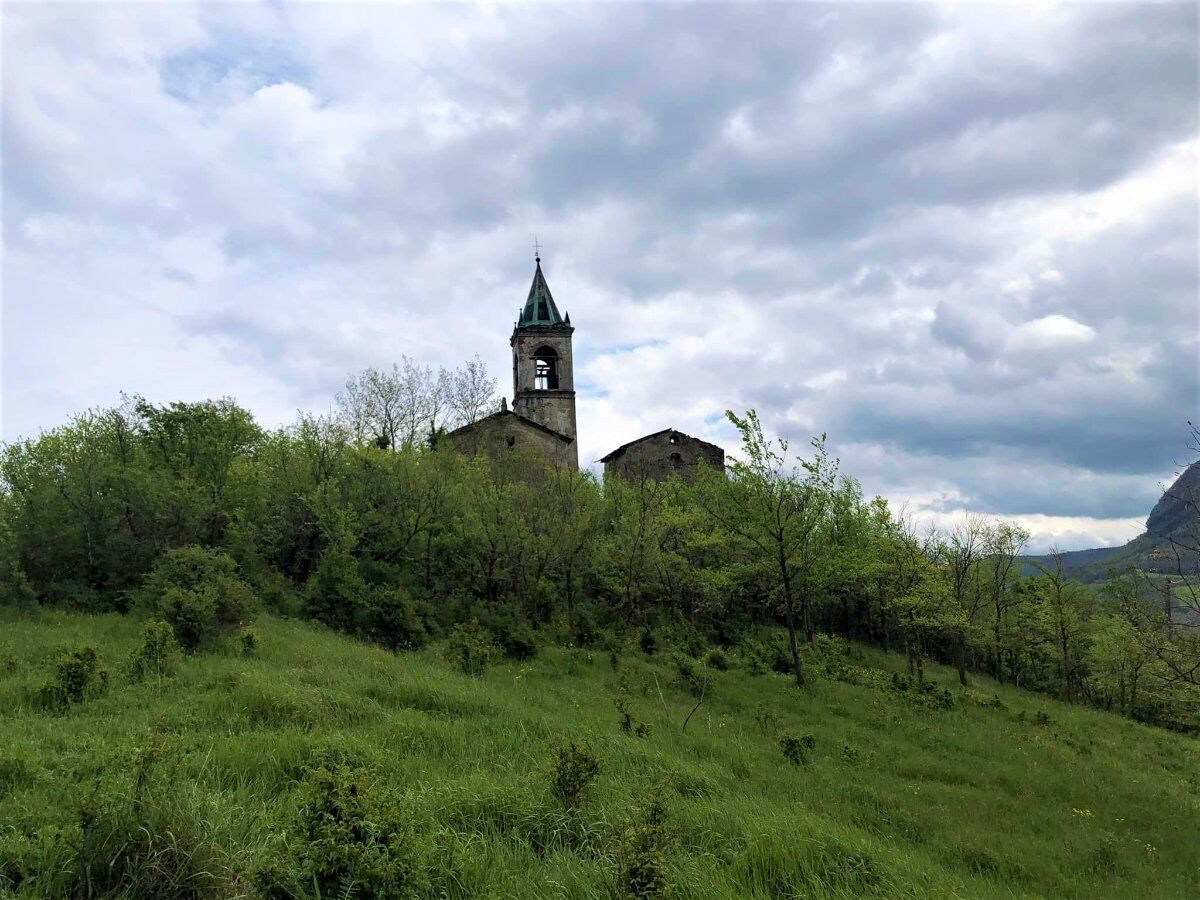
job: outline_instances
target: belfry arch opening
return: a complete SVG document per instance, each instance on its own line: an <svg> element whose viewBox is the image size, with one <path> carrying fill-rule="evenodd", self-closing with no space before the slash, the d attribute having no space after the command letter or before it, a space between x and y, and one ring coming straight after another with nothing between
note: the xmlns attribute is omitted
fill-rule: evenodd
<svg viewBox="0 0 1200 900"><path fill-rule="evenodd" d="M547 346L542 346L534 353L534 389L539 390L554 390L559 388L559 357L554 349Z"/></svg>

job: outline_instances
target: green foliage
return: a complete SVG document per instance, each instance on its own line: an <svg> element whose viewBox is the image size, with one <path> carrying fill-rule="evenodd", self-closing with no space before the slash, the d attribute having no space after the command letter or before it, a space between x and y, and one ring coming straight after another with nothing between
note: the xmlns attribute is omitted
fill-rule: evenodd
<svg viewBox="0 0 1200 900"><path fill-rule="evenodd" d="M537 654L537 638L532 629L521 617L512 605L500 605L485 612L481 618L482 623L491 636L492 641L506 657L517 660L530 660Z"/></svg>
<svg viewBox="0 0 1200 900"><path fill-rule="evenodd" d="M237 648L239 653L244 657L252 657L258 654L260 639L256 630L247 626L241 630L237 635Z"/></svg>
<svg viewBox="0 0 1200 900"><path fill-rule="evenodd" d="M83 647L66 652L54 662L50 677L38 692L38 699L44 708L55 711L61 711L74 704L80 703L104 693L108 684L108 673L101 668L97 651L91 647Z"/></svg>
<svg viewBox="0 0 1200 900"><path fill-rule="evenodd" d="M571 740L558 748L557 757L552 776L551 792L554 797L564 808L571 809L579 807L582 803L587 790L600 772L599 762L588 746Z"/></svg>
<svg viewBox="0 0 1200 900"><path fill-rule="evenodd" d="M171 626L178 641L185 650L194 651L217 640L221 635L231 633L250 619L256 605L249 588L239 577L234 561L222 552L194 546L169 551L159 558L144 582L140 594L142 604L149 614L160 618Z"/></svg>
<svg viewBox="0 0 1200 900"><path fill-rule="evenodd" d="M711 674L705 665L681 653L675 653L672 658L680 684L695 698L699 698L703 696L710 680Z"/></svg>
<svg viewBox="0 0 1200 900"><path fill-rule="evenodd" d="M662 898L670 895L669 836L666 826L666 813L660 797L654 793L638 817L621 834L618 850L618 882L621 893L625 896L640 898Z"/></svg>
<svg viewBox="0 0 1200 900"><path fill-rule="evenodd" d="M141 635L141 641L130 658L127 669L130 679L135 682L140 682L150 678L158 679L174 675L178 668L180 653L180 647L170 623L160 620L150 620L144 625Z"/></svg>
<svg viewBox="0 0 1200 900"><path fill-rule="evenodd" d="M379 898L389 900L426 897L430 887L418 840L400 804L380 785L368 783L364 772L342 765L321 763L307 771L303 799L296 821L290 825L284 845L257 870L256 881L265 897L283 899L303 896Z"/></svg>
<svg viewBox="0 0 1200 900"><path fill-rule="evenodd" d="M499 656L499 652L492 640L491 634L476 620L456 626L449 636L444 647L444 654L447 660L465 675L480 677Z"/></svg>
<svg viewBox="0 0 1200 900"><path fill-rule="evenodd" d="M809 755L815 748L815 737L810 734L799 735L785 734L779 737L779 745L786 759L795 765L806 765L809 759Z"/></svg>
<svg viewBox="0 0 1200 900"><path fill-rule="evenodd" d="M647 628L642 631L639 640L639 646L642 652L648 656L652 656L657 653L660 648L660 643L655 633L651 629Z"/></svg>
<svg viewBox="0 0 1200 900"><path fill-rule="evenodd" d="M66 608L125 612L132 601L171 625L185 650L214 645L246 624L259 601L279 615L306 617L395 651L414 651L476 617L508 658L531 660L541 644L593 647L606 629L625 630L651 658L669 647L722 672L722 651L710 653L710 642L738 648L725 657L755 673L779 672L803 683L807 666L844 684L868 677L830 639L904 650L907 673L918 680L931 662L954 663L961 687L980 674L1178 730L1200 730L1197 676L1200 638L1162 621L1164 582L1135 571L1117 576L1101 591L1070 581L1060 555L1035 559L1036 577L1022 578L1019 554L1028 536L1014 524L974 517L944 533L919 534L881 499L867 500L818 438L798 455L752 412L729 418L743 441L725 476L705 469L696 482L609 479L545 467L519 452L494 462L427 445L412 399L436 390L413 368L357 379L338 420L303 416L291 427L265 433L231 400L155 406L138 397L83 415L40 437L0 447L0 609ZM1195 593L1177 585L1174 603L1195 606ZM905 689L909 700L934 707L943 700ZM373 390L391 391L383 409Z"/></svg>
<svg viewBox="0 0 1200 900"><path fill-rule="evenodd" d="M612 673L607 662L566 669L563 649L547 648L530 662L497 661L484 680L453 675L433 651L392 654L310 623L263 615L254 626L263 639L252 664L226 652L194 655L163 691L113 681L102 701L75 705L67 716L46 716L29 706L28 691L61 647L90 642L108 659L128 659L142 642L142 621L116 614L90 615L44 610L3 616L0 636L0 896L67 897L88 878L115 896L256 896L247 872L281 872L283 896L316 897L312 882L300 883L305 840L301 811L313 797L308 768L354 771L369 822L390 822L413 839L402 843L425 896L620 896L649 865L632 865L646 846L674 895L700 897L1195 897L1200 856L1190 836L1200 777L1191 738L976 676L970 691L1004 706L963 701L950 715L933 715L891 684L891 672L905 672L906 656L851 642L846 658L860 671L854 683L821 676L799 693L782 678L755 677L735 666L706 697L703 717L682 733L679 725L694 701L668 687L671 660L645 657L632 645L620 658L632 716L654 725L653 737L640 742L617 732ZM579 806L566 808L550 793L556 734L587 742L604 767ZM643 843L628 832L646 820L647 785L662 783L663 834ZM807 766L794 766L783 755L779 735L814 737ZM949 685L956 672L930 660L926 680ZM373 843L348 841L370 861L378 859ZM95 814L85 846L80 825L84 808ZM993 823L1000 818L1011 824L998 840ZM147 746L146 731L166 733ZM1035 725L1040 710L1053 724Z"/></svg>
<svg viewBox="0 0 1200 900"><path fill-rule="evenodd" d="M724 650L714 647L704 654L703 661L704 665L715 671L725 671L729 669L731 664L728 656Z"/></svg>

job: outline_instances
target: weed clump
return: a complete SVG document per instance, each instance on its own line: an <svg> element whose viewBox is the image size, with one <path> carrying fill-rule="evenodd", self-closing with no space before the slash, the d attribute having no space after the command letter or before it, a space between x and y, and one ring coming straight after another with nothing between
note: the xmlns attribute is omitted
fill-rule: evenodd
<svg viewBox="0 0 1200 900"><path fill-rule="evenodd" d="M665 823L665 810L659 797L654 795L639 818L629 825L620 836L618 847L618 876L619 888L624 896L639 898L661 898L669 895L668 860L669 836Z"/></svg>
<svg viewBox="0 0 1200 900"><path fill-rule="evenodd" d="M42 707L54 711L63 711L68 707L100 695L107 689L108 675L100 666L97 651L89 646L67 652L55 662L50 679L38 690L37 697Z"/></svg>
<svg viewBox="0 0 1200 900"><path fill-rule="evenodd" d="M239 654L245 657L252 657L257 655L260 640L257 633L253 628L248 627L243 629L238 633L236 646Z"/></svg>
<svg viewBox="0 0 1200 900"><path fill-rule="evenodd" d="M141 642L130 658L127 669L130 680L136 683L151 678L164 678L175 674L178 667L180 655L180 647L170 624L164 621L151 619L143 628L141 635Z"/></svg>
<svg viewBox="0 0 1200 900"><path fill-rule="evenodd" d="M464 674L476 677L482 676L497 657L498 651L488 631L476 620L458 626L451 632L444 649L445 658L460 671Z"/></svg>
<svg viewBox="0 0 1200 900"><path fill-rule="evenodd" d="M576 808L581 805L585 792L598 775L600 767L597 759L588 747L572 740L559 748L552 781L552 795L567 809Z"/></svg>
<svg viewBox="0 0 1200 900"><path fill-rule="evenodd" d="M891 685L894 690L904 694L917 703L929 708L948 711L954 708L954 698L948 689L939 687L936 683L920 676L916 677L909 675L892 672Z"/></svg>
<svg viewBox="0 0 1200 900"><path fill-rule="evenodd" d="M797 736L789 734L780 736L779 744L785 758L795 765L806 765L809 760L809 755L815 748L815 738L810 734Z"/></svg>
<svg viewBox="0 0 1200 900"><path fill-rule="evenodd" d="M631 734L641 738L647 737L650 729L646 723L635 720L628 706L630 691L627 679L622 675L619 683L616 704L617 711L619 715L618 726L622 734Z"/></svg>
<svg viewBox="0 0 1200 900"><path fill-rule="evenodd" d="M403 900L425 896L430 892L430 882L415 835L392 796L367 789L360 771L329 761L307 771L304 801L284 843L255 873L256 886L270 900L288 900L295 897L385 898Z"/></svg>

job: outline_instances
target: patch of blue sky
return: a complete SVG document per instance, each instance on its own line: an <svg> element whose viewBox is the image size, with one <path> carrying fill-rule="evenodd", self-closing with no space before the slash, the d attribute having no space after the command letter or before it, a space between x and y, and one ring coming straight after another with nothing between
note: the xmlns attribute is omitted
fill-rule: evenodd
<svg viewBox="0 0 1200 900"><path fill-rule="evenodd" d="M604 344L597 348L595 352L602 354L611 354L628 353L641 349L662 347L666 345L665 340L651 340L636 343L618 344Z"/></svg>
<svg viewBox="0 0 1200 900"><path fill-rule="evenodd" d="M196 105L221 104L253 93L263 87L287 82L309 87L313 74L311 68L293 56L283 44L236 32L215 33L210 43L163 59L159 66L159 76L164 89L170 95L184 102Z"/></svg>

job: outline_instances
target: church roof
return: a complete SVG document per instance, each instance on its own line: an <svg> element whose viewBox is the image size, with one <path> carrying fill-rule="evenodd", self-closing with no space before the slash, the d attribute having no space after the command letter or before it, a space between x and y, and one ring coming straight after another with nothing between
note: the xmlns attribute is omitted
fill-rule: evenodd
<svg viewBox="0 0 1200 900"><path fill-rule="evenodd" d="M558 325L564 323L564 319L560 314L556 306L541 269L539 258L527 300L521 312L517 323L518 327L534 325ZM569 318L565 321L569 324Z"/></svg>
<svg viewBox="0 0 1200 900"><path fill-rule="evenodd" d="M485 423L491 423L510 417L514 420L514 424L529 427L553 436L568 444L573 442L573 438L543 424L505 408L447 433L446 437L463 434L480 427Z"/></svg>

